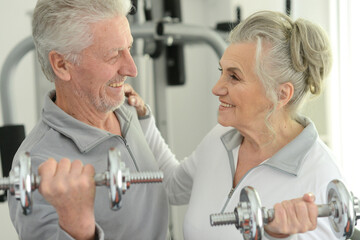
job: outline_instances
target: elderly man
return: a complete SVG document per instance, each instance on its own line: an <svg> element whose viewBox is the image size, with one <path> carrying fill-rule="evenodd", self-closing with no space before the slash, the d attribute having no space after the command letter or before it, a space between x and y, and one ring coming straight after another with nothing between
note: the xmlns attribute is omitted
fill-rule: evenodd
<svg viewBox="0 0 360 240"><path fill-rule="evenodd" d="M24 141L14 159L13 165L18 164L20 152L27 151L31 153L32 167L34 172L39 172L42 178L40 189L33 194L33 213L29 216L24 216L20 206L13 196L9 201L11 218L21 239L93 239L95 236L108 239L165 239L167 234L168 220L168 201L162 184L139 185L128 191L122 200L122 208L118 211L110 211L108 193L105 187L97 188L95 195L94 173L107 171L108 148L115 147L121 151L123 160L130 171L150 171L159 169L142 133L136 110L124 102L124 83L127 77L136 77L137 70L130 52L133 40L126 16L131 8L130 0L39 0L33 13L33 36L39 61L47 78L55 84L55 91L51 91L45 98L41 119ZM47 161L49 157L55 158ZM73 162L69 160L80 159Z"/></svg>

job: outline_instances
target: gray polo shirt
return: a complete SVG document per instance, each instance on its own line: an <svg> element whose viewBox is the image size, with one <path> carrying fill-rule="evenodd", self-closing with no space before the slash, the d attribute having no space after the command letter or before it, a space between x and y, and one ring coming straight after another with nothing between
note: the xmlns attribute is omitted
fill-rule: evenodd
<svg viewBox="0 0 360 240"><path fill-rule="evenodd" d="M35 127L23 142L14 158L13 166L17 164L20 152L29 151L31 155L32 171L36 173L39 165L50 157L59 160L64 157L74 160L79 159L85 164L93 164L96 172L100 173L107 170L108 149L112 147L118 148L121 152L121 156L130 172L158 170L158 165L145 140L135 109L125 103L115 111L121 125L123 136L115 135L108 132L88 125L67 114L54 104L55 90L46 96L41 118ZM121 209L117 211L110 210L109 205L108 191L107 187L96 187L95 216L97 226L101 228L105 235L105 239L157 240L166 239L168 223L168 202L163 184L141 184L131 186L123 196ZM9 208L12 221L21 239L72 239L58 226L58 217L54 208L44 200L36 190L33 194L33 210L30 215L24 216L19 202L13 197L9 197Z"/></svg>

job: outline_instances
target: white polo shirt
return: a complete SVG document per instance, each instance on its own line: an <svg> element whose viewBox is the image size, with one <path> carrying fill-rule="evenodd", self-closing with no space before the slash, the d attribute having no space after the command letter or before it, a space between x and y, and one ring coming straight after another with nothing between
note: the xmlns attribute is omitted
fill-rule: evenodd
<svg viewBox="0 0 360 240"><path fill-rule="evenodd" d="M328 183L334 179L342 179L341 173L336 165L328 147L321 140L314 125L308 118L299 117L298 121L306 128L294 139L272 157L256 167L247 172L234 189L232 189L234 175L242 136L236 129L219 125L215 126L203 140L192 154L177 167L173 163L173 155L165 151L161 141L154 141L154 129L149 122L140 121L145 132L145 136L157 160L161 166L169 165L172 170L164 170L168 195L172 204L189 204L184 223L184 236L186 240L194 240L205 239L209 240L228 239L242 239L241 233L233 225L215 227L211 227L209 217L211 213L228 212L233 212L238 203L241 189L246 186L253 186L259 194L263 207L272 208L277 203L282 201L301 197L306 193L311 192L315 194L317 204L327 203L326 191ZM297 234L290 237L291 239L316 240L322 239L326 240L337 239L332 232L327 218L319 218L317 230L301 234ZM266 235L265 239L269 239Z"/></svg>

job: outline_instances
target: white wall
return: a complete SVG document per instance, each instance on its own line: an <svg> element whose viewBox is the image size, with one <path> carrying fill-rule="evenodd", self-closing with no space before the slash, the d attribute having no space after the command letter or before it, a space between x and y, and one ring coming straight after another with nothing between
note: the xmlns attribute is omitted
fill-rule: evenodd
<svg viewBox="0 0 360 240"><path fill-rule="evenodd" d="M339 18L338 20L339 24L337 35L338 41L338 59L337 63L338 69L337 82L335 82L331 97L329 99L332 103L332 120L337 120L332 123L333 127L330 129L337 129L333 138L337 143L333 145L337 149L336 154L342 160L344 172L347 179L347 186L353 192L355 196L359 196L360 192L360 187L358 180L360 164L358 158L358 144L357 140L360 132L360 126L358 122L358 113L359 105L356 96L358 97L360 85L358 75L358 60L360 52L359 41L360 35L358 26L359 18L360 2L357 0L338 0L334 8Z"/></svg>
<svg viewBox="0 0 360 240"><path fill-rule="evenodd" d="M31 19L30 14L35 5L36 1L34 0L25 0L7 1L1 0L0 3L0 32L1 30L0 39L0 64L1 68L10 51L23 39L31 35ZM15 115L16 123L22 124L26 124L27 131L31 128L36 120L36 115L33 109L35 109L34 88L34 73L33 68L34 60L33 62L34 54L30 53L18 64L18 70L16 71L15 80L12 84L12 89L14 89L13 103L17 110ZM1 110L0 115L1 119L0 124L3 125L2 112Z"/></svg>

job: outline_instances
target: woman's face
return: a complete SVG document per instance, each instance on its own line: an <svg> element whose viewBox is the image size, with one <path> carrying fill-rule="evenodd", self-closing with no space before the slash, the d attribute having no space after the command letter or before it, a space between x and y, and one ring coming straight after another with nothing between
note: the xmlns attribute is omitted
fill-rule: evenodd
<svg viewBox="0 0 360 240"><path fill-rule="evenodd" d="M272 106L271 101L266 97L264 88L258 77L255 73L255 63L256 43L235 43L237 44L232 44L227 48L220 61L220 66L221 74L220 78L212 90L213 94L219 97L220 105L218 115L218 122L224 126L231 126L236 128L239 130L246 128L262 127L265 123L265 119Z"/></svg>

